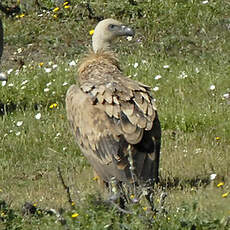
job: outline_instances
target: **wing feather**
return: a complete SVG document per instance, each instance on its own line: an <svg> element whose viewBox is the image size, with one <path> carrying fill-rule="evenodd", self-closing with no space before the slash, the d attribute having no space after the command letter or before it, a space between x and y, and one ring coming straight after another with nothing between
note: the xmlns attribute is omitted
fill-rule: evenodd
<svg viewBox="0 0 230 230"><path fill-rule="evenodd" d="M86 83L81 86L81 87L84 92L88 92L92 89L94 85L90 82L88 83Z"/></svg>
<svg viewBox="0 0 230 230"><path fill-rule="evenodd" d="M113 96L111 91L107 89L106 89L103 95L106 102L107 101L110 105L113 101Z"/></svg>
<svg viewBox="0 0 230 230"><path fill-rule="evenodd" d="M119 119L120 111L120 106L116 104L114 104L113 107L113 117L116 117L114 118Z"/></svg>
<svg viewBox="0 0 230 230"><path fill-rule="evenodd" d="M150 95L149 94L144 92L140 92L141 96L148 102L146 103L150 103Z"/></svg>
<svg viewBox="0 0 230 230"><path fill-rule="evenodd" d="M123 132L127 134L131 134L136 131L136 129L137 127L131 123L130 122L125 113L121 112L121 119L120 117L121 123L121 127Z"/></svg>
<svg viewBox="0 0 230 230"><path fill-rule="evenodd" d="M121 101L120 106L121 104L121 110L125 115L129 117L130 116L134 113L134 104L131 103L127 101Z"/></svg>
<svg viewBox="0 0 230 230"><path fill-rule="evenodd" d="M117 96L113 96L113 103L119 105L120 104Z"/></svg>
<svg viewBox="0 0 230 230"><path fill-rule="evenodd" d="M98 94L97 97L98 102L101 104L105 103L104 102L104 96L102 94Z"/></svg>
<svg viewBox="0 0 230 230"><path fill-rule="evenodd" d="M105 112L107 113L109 117L112 117L113 115L113 108L114 106L113 105L108 103L104 103Z"/></svg>

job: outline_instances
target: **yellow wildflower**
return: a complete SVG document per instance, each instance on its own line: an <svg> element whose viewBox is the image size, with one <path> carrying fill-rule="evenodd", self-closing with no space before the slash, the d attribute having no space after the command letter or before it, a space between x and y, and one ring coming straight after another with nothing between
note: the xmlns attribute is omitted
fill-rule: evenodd
<svg viewBox="0 0 230 230"><path fill-rule="evenodd" d="M219 135L218 137L217 135L216 140L219 141L220 139Z"/></svg>
<svg viewBox="0 0 230 230"><path fill-rule="evenodd" d="M38 205L35 203L32 205L35 207Z"/></svg>
<svg viewBox="0 0 230 230"><path fill-rule="evenodd" d="M147 207L143 207L143 210L146 211L147 211Z"/></svg>
<svg viewBox="0 0 230 230"><path fill-rule="evenodd" d="M52 108L57 108L58 104L56 103L54 103L50 105L49 108L54 109Z"/></svg>
<svg viewBox="0 0 230 230"><path fill-rule="evenodd" d="M97 176L96 176L92 178L94 179L92 180L96 181L100 178Z"/></svg>
<svg viewBox="0 0 230 230"><path fill-rule="evenodd" d="M19 14L21 15L17 15L14 17L18 18L22 18L26 15L24 14Z"/></svg>
<svg viewBox="0 0 230 230"><path fill-rule="evenodd" d="M58 10L61 8L57 7L53 9L53 13L54 12L60 11Z"/></svg>
<svg viewBox="0 0 230 230"><path fill-rule="evenodd" d="M3 212L1 212L1 217L4 217L5 215L5 213Z"/></svg>
<svg viewBox="0 0 230 230"><path fill-rule="evenodd" d="M224 184L224 182L221 182L217 184L217 187L222 187Z"/></svg>
<svg viewBox="0 0 230 230"><path fill-rule="evenodd" d="M72 216L72 218L75 218L79 216L79 214L77 213L73 213Z"/></svg>
<svg viewBox="0 0 230 230"><path fill-rule="evenodd" d="M40 62L39 65L41 67L45 64L42 62Z"/></svg>
<svg viewBox="0 0 230 230"><path fill-rule="evenodd" d="M59 15L55 14L54 13L53 18L57 19L55 18L58 18L58 16Z"/></svg>
<svg viewBox="0 0 230 230"><path fill-rule="evenodd" d="M222 197L225 198L229 195L229 192L222 194Z"/></svg>
<svg viewBox="0 0 230 230"><path fill-rule="evenodd" d="M89 33L91 36L94 34L94 30L90 30Z"/></svg>
<svg viewBox="0 0 230 230"><path fill-rule="evenodd" d="M72 202L71 205L74 206L75 206L75 202Z"/></svg>
<svg viewBox="0 0 230 230"><path fill-rule="evenodd" d="M63 6L65 6L69 4L69 2L67 1L63 3Z"/></svg>
<svg viewBox="0 0 230 230"><path fill-rule="evenodd" d="M66 9L70 8L70 5L65 5L64 8Z"/></svg>
<svg viewBox="0 0 230 230"><path fill-rule="evenodd" d="M129 198L134 199L135 196L133 194L129 196L131 197Z"/></svg>

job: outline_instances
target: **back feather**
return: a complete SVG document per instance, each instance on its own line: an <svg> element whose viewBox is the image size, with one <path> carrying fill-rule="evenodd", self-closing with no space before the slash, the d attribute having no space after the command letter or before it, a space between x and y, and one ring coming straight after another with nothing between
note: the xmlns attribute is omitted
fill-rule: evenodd
<svg viewBox="0 0 230 230"><path fill-rule="evenodd" d="M74 132L77 141L83 152L99 175L107 182L114 176L121 181L127 181L131 179L128 158L128 153L127 149L130 144L131 146L136 172L140 179L152 179L158 176L158 170L160 146L160 138L161 134L159 121L157 117L155 103L150 91L150 87L123 76L116 57L112 52L105 51L101 51L97 53L91 53L83 60L78 69L78 77L79 87L73 86L68 90L66 98L67 113L68 119ZM158 160L158 163L153 163Z"/></svg>

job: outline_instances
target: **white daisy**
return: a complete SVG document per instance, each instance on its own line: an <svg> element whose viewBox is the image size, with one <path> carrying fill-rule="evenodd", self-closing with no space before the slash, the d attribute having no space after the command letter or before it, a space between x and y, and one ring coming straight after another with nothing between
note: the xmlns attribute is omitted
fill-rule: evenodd
<svg viewBox="0 0 230 230"><path fill-rule="evenodd" d="M210 180L214 180L215 179L217 175L214 173L210 175Z"/></svg>
<svg viewBox="0 0 230 230"><path fill-rule="evenodd" d="M180 79L184 79L188 77L188 75L184 72L186 71L182 71L178 77Z"/></svg>
<svg viewBox="0 0 230 230"><path fill-rule="evenodd" d="M35 116L35 119L39 120L41 117L41 113L37 113Z"/></svg>
<svg viewBox="0 0 230 230"><path fill-rule="evenodd" d="M23 121L19 121L15 124L19 127L23 124Z"/></svg>
<svg viewBox="0 0 230 230"><path fill-rule="evenodd" d="M9 69L7 72L8 76L13 70L13 69Z"/></svg>
<svg viewBox="0 0 230 230"><path fill-rule="evenodd" d="M158 80L163 77L161 75L157 75L153 78L156 80Z"/></svg>
<svg viewBox="0 0 230 230"><path fill-rule="evenodd" d="M76 62L74 60L70 62L69 65L70 66L76 66Z"/></svg>
<svg viewBox="0 0 230 230"><path fill-rule="evenodd" d="M137 63L138 62L134 63L133 67L134 65L134 68L136 68L140 65Z"/></svg>
<svg viewBox="0 0 230 230"><path fill-rule="evenodd" d="M23 52L22 51L22 48L18 48L17 51L19 53Z"/></svg>
<svg viewBox="0 0 230 230"><path fill-rule="evenodd" d="M200 71L197 66L195 69L196 74L197 73L201 72Z"/></svg>
<svg viewBox="0 0 230 230"><path fill-rule="evenodd" d="M227 98L226 99L230 98L230 94L229 93L225 93L224 95L223 93L223 98Z"/></svg>
<svg viewBox="0 0 230 230"><path fill-rule="evenodd" d="M153 91L158 91L159 89L159 87L157 86L153 88Z"/></svg>
<svg viewBox="0 0 230 230"><path fill-rule="evenodd" d="M44 69L46 73L50 73L52 70L52 68L44 68Z"/></svg>
<svg viewBox="0 0 230 230"><path fill-rule="evenodd" d="M210 90L215 90L216 86L215 88L215 85L211 85L210 88Z"/></svg>
<svg viewBox="0 0 230 230"><path fill-rule="evenodd" d="M21 84L22 85L24 85L28 83L28 80L24 80Z"/></svg>
<svg viewBox="0 0 230 230"><path fill-rule="evenodd" d="M54 69L55 69L59 66L56 64L55 64L51 67Z"/></svg>

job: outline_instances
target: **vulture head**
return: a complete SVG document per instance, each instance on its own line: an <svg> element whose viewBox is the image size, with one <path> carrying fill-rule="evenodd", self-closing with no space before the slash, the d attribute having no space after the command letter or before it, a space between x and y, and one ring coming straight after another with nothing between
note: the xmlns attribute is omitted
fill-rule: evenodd
<svg viewBox="0 0 230 230"><path fill-rule="evenodd" d="M93 48L93 49L95 53L100 50L108 50L112 41L118 37L123 36L134 36L134 30L129 27L125 25L124 25L120 22L113 19L106 19L99 22L96 27L92 38Z"/></svg>

